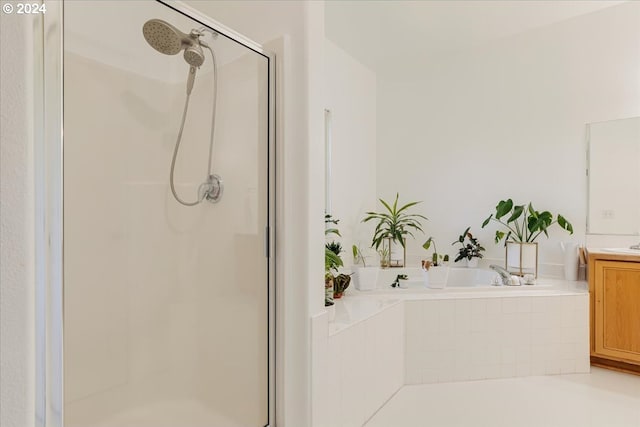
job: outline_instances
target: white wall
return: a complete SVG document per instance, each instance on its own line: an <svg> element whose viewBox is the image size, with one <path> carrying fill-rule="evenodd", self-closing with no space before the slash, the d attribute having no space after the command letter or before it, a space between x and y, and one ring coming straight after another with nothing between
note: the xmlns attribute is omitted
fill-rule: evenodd
<svg viewBox="0 0 640 427"><path fill-rule="evenodd" d="M331 111L332 162L329 166L331 170L331 214L341 221L338 225L342 236L338 240L342 242L345 252L341 255L347 268L352 264L351 245L355 242L362 242L366 248L372 227L360 224L363 214L375 205L376 107L376 78L374 73L355 60L329 40L324 39L322 48L324 55L324 72L322 81L318 82L316 90L323 89L323 107ZM328 313L322 311L312 316L311 389L311 401L310 410L312 426L328 426L341 424L331 415L341 411L334 404L335 398L340 395L340 387L330 381L338 371L330 362L329 341L327 337ZM318 144L315 148L314 164L324 166L324 144ZM350 398L346 397L341 405L351 407L354 400L361 403L360 391ZM324 197L318 197L319 192L311 195L316 204L324 205ZM316 172L320 180L325 178L325 169ZM362 407L351 408L351 413L357 413ZM344 364L347 370L354 367Z"/></svg>
<svg viewBox="0 0 640 427"><path fill-rule="evenodd" d="M331 212L334 218L341 220L338 226L342 236L341 241L345 251L342 256L345 266L350 266L353 261L351 247L354 243L360 245L364 251L370 246L373 224L361 224L366 212L376 209L376 133L377 129L376 110L376 77L375 73L357 61L332 42L327 39L325 43L326 72L325 77L325 105L331 112ZM371 256L366 262L376 263L376 257Z"/></svg>
<svg viewBox="0 0 640 427"><path fill-rule="evenodd" d="M499 200L510 197L520 203L532 201L537 209L563 214L574 224L575 233L572 238L557 228L550 232L551 239L540 239L540 273L545 274L563 274L554 264L562 262L559 240L584 241L586 216L585 123L634 116L640 112L640 4L631 2L523 33L433 61L427 69L400 70L392 75L378 75L378 128L377 187L379 196L390 200L398 190L403 201L424 200L418 212L427 215L426 236L435 236L440 252L455 253L450 244L468 225L480 237L489 258L504 259L504 248L493 244L494 225L480 232L480 226ZM425 241L422 236L408 246L414 262L425 252L419 246Z"/></svg>
<svg viewBox="0 0 640 427"><path fill-rule="evenodd" d="M0 76L0 180L0 395L0 424L4 427L30 427L34 422L34 269L34 242L33 131L33 65L34 25L36 20L28 16L9 15L2 12L0 16L0 37L2 44L0 51L0 62L2 69Z"/></svg>

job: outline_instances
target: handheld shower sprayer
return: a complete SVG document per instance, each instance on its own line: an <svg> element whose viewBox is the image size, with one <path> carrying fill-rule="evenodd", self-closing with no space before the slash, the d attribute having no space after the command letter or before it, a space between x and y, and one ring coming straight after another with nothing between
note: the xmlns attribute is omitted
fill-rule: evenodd
<svg viewBox="0 0 640 427"><path fill-rule="evenodd" d="M143 36L150 46L159 52L168 55L175 55L184 49L183 59L190 65L187 82L187 95L191 94L195 80L196 73L197 69L204 63L205 59L200 38L204 35L204 31L200 29L194 29L188 34L184 33L168 23L159 19L152 19L143 24Z"/></svg>
<svg viewBox="0 0 640 427"><path fill-rule="evenodd" d="M215 38L218 33L205 27L193 29L187 34L161 19L150 19L142 27L144 39L157 51L167 55L175 55L184 50L183 58L189 66L186 88L186 99L181 122L173 154L170 171L170 188L175 199L184 206L194 206L205 200L215 203L219 200L223 192L223 181L218 175L211 173L214 138L217 95L217 67L215 54L212 48L201 39L207 31ZM174 182L174 175L176 160L182 138L190 97L194 86L197 69L205 62L203 47L209 50L212 56L214 88L209 153L207 177L205 182L198 188L198 199L194 202L185 202L178 196Z"/></svg>

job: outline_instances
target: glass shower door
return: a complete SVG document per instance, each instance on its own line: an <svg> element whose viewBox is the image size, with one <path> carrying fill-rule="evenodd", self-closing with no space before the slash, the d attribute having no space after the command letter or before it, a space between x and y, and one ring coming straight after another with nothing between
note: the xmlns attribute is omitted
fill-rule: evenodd
<svg viewBox="0 0 640 427"><path fill-rule="evenodd" d="M179 11L155 1L66 2L64 6L64 427L247 427L268 425L270 416L270 261L265 254L265 234L270 221L269 136L269 57L207 27ZM204 62L193 70L182 44L177 54L164 54L145 40L142 27L151 19L160 20L188 36L193 29L203 33L194 39L204 43L193 47ZM178 202L170 187L170 167L175 154L174 190L183 201L199 202L210 171L222 178L224 190L216 204L206 200L189 207ZM188 77L196 71L178 151L176 145L185 108ZM216 101L213 147L210 155L213 97ZM217 57L215 69L208 45Z"/></svg>

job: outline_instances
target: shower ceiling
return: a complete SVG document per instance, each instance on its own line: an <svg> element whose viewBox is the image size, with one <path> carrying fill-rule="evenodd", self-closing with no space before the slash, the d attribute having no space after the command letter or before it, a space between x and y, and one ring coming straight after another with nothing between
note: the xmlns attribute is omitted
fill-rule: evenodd
<svg viewBox="0 0 640 427"><path fill-rule="evenodd" d="M397 72L398 65L409 67L423 65L436 56L470 48L496 39L513 35L623 3L623 1L360 1L326 1L325 6L325 33L327 37L365 65L378 73Z"/></svg>

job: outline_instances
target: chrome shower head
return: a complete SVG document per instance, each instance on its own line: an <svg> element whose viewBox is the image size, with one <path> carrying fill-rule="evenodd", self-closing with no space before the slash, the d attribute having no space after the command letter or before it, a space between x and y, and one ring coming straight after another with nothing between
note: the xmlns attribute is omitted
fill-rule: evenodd
<svg viewBox="0 0 640 427"><path fill-rule="evenodd" d="M161 53L169 55L174 55L178 53L183 49L185 44L190 45L190 37L167 22L157 19L152 19L143 24L143 35L147 42L156 50Z"/></svg>
<svg viewBox="0 0 640 427"><path fill-rule="evenodd" d="M186 48L183 56L186 62L190 65L194 67L200 67L204 62L205 57L202 48L199 43L195 43L190 46Z"/></svg>
<svg viewBox="0 0 640 427"><path fill-rule="evenodd" d="M160 19L152 19L143 24L143 34L147 42L156 50L161 53L169 55L175 55L184 49L184 59L190 66L199 67L204 63L204 54L199 41L200 32L195 30L188 34L182 32L170 24Z"/></svg>

